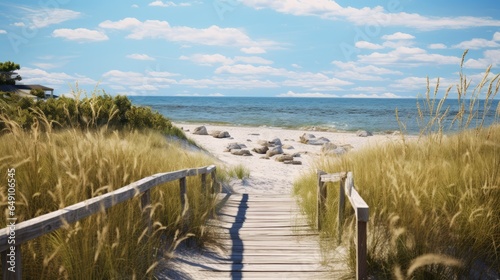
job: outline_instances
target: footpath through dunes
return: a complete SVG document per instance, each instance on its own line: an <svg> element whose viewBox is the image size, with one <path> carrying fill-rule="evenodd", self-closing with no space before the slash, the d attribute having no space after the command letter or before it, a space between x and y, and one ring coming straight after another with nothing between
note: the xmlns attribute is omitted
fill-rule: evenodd
<svg viewBox="0 0 500 280"><path fill-rule="evenodd" d="M338 279L347 272L347 265L343 262L339 254L321 249L318 232L310 227L299 209L295 199L287 195L275 194L271 195L249 194L218 194L222 206L217 212L216 216L209 221L209 226L215 228L217 233L216 246L221 250L206 250L196 255L191 252L180 252L169 266L170 271L165 271L164 277L168 279Z"/></svg>
<svg viewBox="0 0 500 280"><path fill-rule="evenodd" d="M299 209L296 199L291 196L294 180L314 167L314 162L321 154L321 146L309 145L300 142L299 137L308 131L263 127L207 126L208 131L228 131L230 138L216 138L209 135L192 134L202 124L175 124L184 129L193 140L219 160L218 172L225 168L241 165L250 171L250 177L243 180L233 177L223 190L230 194L219 194L220 206L208 225L217 232L216 244L202 251L185 248L178 249L158 278L166 279L338 279L349 273L343 249L329 250L323 248L318 232L310 225ZM283 146L288 145L291 149L285 149L287 153L300 154L295 160L301 161L301 165L285 164L274 159L264 159L258 154L254 153L250 156L238 156L225 151L227 146L234 142L245 144L249 150L258 146L259 140L268 140L276 138L281 139ZM315 132L316 137L324 137L339 145L350 145L354 150L369 145L396 140L397 136L378 135L367 137L359 137L353 133Z"/></svg>

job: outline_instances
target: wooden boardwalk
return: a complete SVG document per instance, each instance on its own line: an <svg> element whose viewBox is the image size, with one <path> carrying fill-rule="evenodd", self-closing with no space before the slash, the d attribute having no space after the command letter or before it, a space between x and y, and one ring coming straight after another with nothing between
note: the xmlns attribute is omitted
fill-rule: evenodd
<svg viewBox="0 0 500 280"><path fill-rule="evenodd" d="M198 260L196 264L192 264L191 270L197 270L196 278L203 276L204 279L337 279L345 269L338 269L345 264L337 263L337 273L331 267L323 266L322 261L325 255L320 248L318 232L310 228L298 207L295 199L285 195L220 194L223 205L218 211L218 216L210 221L210 226L216 227L219 234L217 241L223 249L224 254Z"/></svg>

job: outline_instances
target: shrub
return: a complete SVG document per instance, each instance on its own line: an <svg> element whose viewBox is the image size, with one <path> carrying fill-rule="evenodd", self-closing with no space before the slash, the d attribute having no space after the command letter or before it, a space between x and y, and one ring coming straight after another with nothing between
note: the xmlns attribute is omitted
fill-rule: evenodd
<svg viewBox="0 0 500 280"><path fill-rule="evenodd" d="M36 102L29 98L21 98L17 96L7 97L0 98L0 114L6 118L17 122L22 128L29 129L33 123L34 119L41 119L41 115L50 123L52 129L71 128L91 129L103 127L108 127L112 129L143 130L149 129L158 131L184 139L186 138L182 130L174 127L169 120L157 112L153 112L149 107L140 107L132 105L129 99L125 96L117 96L113 97L104 93L95 92L89 97L80 98L80 92L74 92L74 98L62 97L55 99L42 100ZM0 130L6 127L4 123L0 122Z"/></svg>

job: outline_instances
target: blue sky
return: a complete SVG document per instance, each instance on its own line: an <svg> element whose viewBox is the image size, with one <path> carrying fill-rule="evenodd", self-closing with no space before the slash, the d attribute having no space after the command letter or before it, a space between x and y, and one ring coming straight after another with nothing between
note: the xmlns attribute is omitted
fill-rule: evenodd
<svg viewBox="0 0 500 280"><path fill-rule="evenodd" d="M77 82L79 87L90 92L96 85L110 94L148 95L220 96L351 97L414 97L425 92L427 75L433 84L439 76L442 89L457 84L463 50L470 49L465 61L464 71L474 84L480 81L487 67L491 65L491 77L500 71L500 2L486 0L472 1L361 0L357 1L337 0L213 0L185 1L111 1L41 0L0 3L0 61L13 61L21 65L20 73L25 84L41 84L55 88L57 94L68 93Z"/></svg>

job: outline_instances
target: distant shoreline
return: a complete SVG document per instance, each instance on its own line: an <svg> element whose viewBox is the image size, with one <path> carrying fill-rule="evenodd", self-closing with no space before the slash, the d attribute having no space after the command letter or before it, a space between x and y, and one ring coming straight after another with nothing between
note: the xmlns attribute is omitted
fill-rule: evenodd
<svg viewBox="0 0 500 280"><path fill-rule="evenodd" d="M424 120L417 120L420 113L415 99L373 99L333 98L294 98L272 97L265 98L257 97L234 98L230 97L199 97L195 98L177 97L156 97L131 97L131 101L137 105L150 107L174 122L195 124L202 123L214 125L226 125L242 127L266 127L312 131L345 132L355 132L359 130L366 130L375 134L386 135L399 131L404 127L404 135L418 135L422 129L421 125L428 122ZM443 123L447 128L453 121L453 116L459 109L456 101L448 100L443 105L444 110L449 108L450 117L444 119ZM489 125L495 119L494 110L490 110L487 116L485 125ZM420 104L424 116L429 116L425 104ZM498 101L494 101L491 107L496 107ZM396 110L399 117L400 124L396 115ZM481 110L481 104L477 103ZM478 110L480 116L482 111Z"/></svg>

